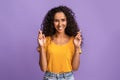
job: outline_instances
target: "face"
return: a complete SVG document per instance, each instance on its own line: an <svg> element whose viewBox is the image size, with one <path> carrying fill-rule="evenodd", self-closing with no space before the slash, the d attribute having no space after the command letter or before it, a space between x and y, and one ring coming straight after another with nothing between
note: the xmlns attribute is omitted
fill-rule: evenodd
<svg viewBox="0 0 120 80"><path fill-rule="evenodd" d="M64 33L65 31L66 25L67 27L67 22L65 14L62 12L57 12L54 17L54 26L57 32L60 33Z"/></svg>

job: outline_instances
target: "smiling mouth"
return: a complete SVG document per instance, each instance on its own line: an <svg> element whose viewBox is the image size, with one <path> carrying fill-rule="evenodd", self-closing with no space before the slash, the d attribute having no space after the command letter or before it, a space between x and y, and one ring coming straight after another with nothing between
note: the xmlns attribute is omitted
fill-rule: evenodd
<svg viewBox="0 0 120 80"><path fill-rule="evenodd" d="M60 30L61 30L64 28L62 27L57 28Z"/></svg>

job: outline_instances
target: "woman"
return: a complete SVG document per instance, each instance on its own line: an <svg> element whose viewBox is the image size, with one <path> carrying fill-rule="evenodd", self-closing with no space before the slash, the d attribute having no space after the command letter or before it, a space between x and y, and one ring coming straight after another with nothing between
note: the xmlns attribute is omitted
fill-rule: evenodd
<svg viewBox="0 0 120 80"><path fill-rule="evenodd" d="M80 63L81 46L82 38L81 34L80 34L78 26L74 18L75 15L74 15L73 11L69 8L65 6L60 6L53 8L50 10L49 10L44 19L42 23L42 28L39 32L38 37L38 50L40 57L39 56L39 61L40 67L43 72L45 72L43 80L74 80L74 78L73 71L74 71L78 70Z"/></svg>

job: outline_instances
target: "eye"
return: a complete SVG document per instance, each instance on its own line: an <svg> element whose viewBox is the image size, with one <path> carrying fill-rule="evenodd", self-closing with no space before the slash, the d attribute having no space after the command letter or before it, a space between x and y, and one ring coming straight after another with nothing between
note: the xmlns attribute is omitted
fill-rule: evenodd
<svg viewBox="0 0 120 80"><path fill-rule="evenodd" d="M56 19L54 19L54 22L58 22L58 20Z"/></svg>
<svg viewBox="0 0 120 80"><path fill-rule="evenodd" d="M63 22L67 20L66 19L62 19Z"/></svg>

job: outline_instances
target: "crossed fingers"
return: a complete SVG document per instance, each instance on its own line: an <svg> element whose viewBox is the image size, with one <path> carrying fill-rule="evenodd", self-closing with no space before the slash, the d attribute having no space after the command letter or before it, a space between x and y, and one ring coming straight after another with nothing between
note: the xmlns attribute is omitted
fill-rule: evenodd
<svg viewBox="0 0 120 80"><path fill-rule="evenodd" d="M81 35L80 31L76 33L78 34L75 36L78 40L81 40Z"/></svg>
<svg viewBox="0 0 120 80"><path fill-rule="evenodd" d="M43 34L41 30L39 30L38 39L41 39L39 40L44 39L45 39L45 35Z"/></svg>

